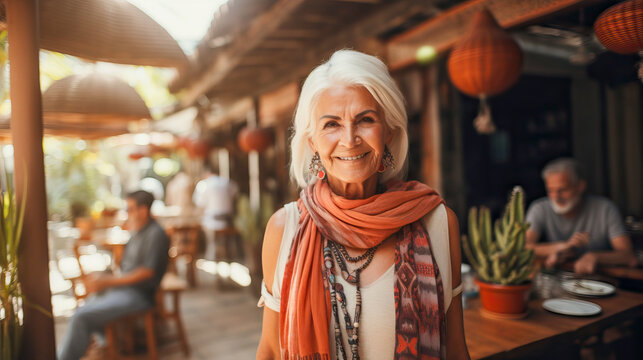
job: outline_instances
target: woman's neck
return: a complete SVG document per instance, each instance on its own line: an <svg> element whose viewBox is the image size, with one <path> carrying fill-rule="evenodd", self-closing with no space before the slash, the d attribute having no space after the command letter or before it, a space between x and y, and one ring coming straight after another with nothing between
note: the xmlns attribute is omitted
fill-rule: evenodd
<svg viewBox="0 0 643 360"><path fill-rule="evenodd" d="M347 183L330 176L328 178L328 184L333 192L338 195L348 199L364 199L372 196L377 193L378 175L376 174L365 181L360 183Z"/></svg>

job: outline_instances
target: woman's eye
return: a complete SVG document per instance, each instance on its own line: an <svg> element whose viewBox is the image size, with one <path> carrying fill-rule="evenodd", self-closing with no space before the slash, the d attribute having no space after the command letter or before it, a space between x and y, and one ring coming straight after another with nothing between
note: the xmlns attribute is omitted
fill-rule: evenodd
<svg viewBox="0 0 643 360"><path fill-rule="evenodd" d="M338 123L335 121L329 121L327 122L323 125L323 127L324 129L338 126Z"/></svg>
<svg viewBox="0 0 643 360"><path fill-rule="evenodd" d="M373 123L375 122L375 120L374 118L369 116L364 116L366 117L363 117L359 120L360 122Z"/></svg>

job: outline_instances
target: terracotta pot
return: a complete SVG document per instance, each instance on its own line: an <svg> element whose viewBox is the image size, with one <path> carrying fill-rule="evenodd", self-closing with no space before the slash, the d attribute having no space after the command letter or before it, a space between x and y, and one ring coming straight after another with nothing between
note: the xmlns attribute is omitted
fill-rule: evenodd
<svg viewBox="0 0 643 360"><path fill-rule="evenodd" d="M527 304L529 295L529 291L532 285L532 282L518 285L507 285L495 284L484 282L476 278L475 281L479 288L480 298L483 308L490 312L500 314L524 314L527 310Z"/></svg>

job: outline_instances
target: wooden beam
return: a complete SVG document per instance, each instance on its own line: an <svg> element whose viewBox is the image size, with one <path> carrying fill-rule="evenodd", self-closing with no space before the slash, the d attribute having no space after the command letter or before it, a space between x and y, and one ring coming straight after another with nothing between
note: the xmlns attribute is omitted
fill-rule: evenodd
<svg viewBox="0 0 643 360"><path fill-rule="evenodd" d="M298 82L292 82L272 92L262 94L259 98L259 123L263 126L267 126L276 125L284 116L290 120L292 114L298 100L300 90Z"/></svg>
<svg viewBox="0 0 643 360"><path fill-rule="evenodd" d="M305 47L306 43L304 40L284 39L270 39L265 41L258 45L258 49L301 49Z"/></svg>
<svg viewBox="0 0 643 360"><path fill-rule="evenodd" d="M345 2L363 3L373 4L376 4L381 2L383 0L336 0L334 1Z"/></svg>
<svg viewBox="0 0 643 360"><path fill-rule="evenodd" d="M489 9L502 27L507 28L517 27L540 19L553 13L564 11L595 0L472 0L453 7L437 16L410 30L391 39L387 44L387 55L390 69L396 70L416 63L416 52L422 46L429 45L434 47L439 53L447 50L463 35L468 31L473 15L484 8Z"/></svg>
<svg viewBox="0 0 643 360"><path fill-rule="evenodd" d="M182 106L185 107L192 105L198 97L207 92L213 87L226 77L229 72L236 67L246 53L254 48L285 22L296 9L304 3L304 0L279 0L274 6L254 20L245 33L235 40L234 44L217 56L214 61L204 72L197 81L185 89L185 93L181 100Z"/></svg>
<svg viewBox="0 0 643 360"><path fill-rule="evenodd" d="M283 28L273 32L272 36L276 38L280 38L293 39L293 38L300 39L308 39L315 38L319 36L319 31L315 29L291 28Z"/></svg>
<svg viewBox="0 0 643 360"><path fill-rule="evenodd" d="M235 86L235 92L240 91L245 96L256 96L265 92L274 90L292 81L299 82L304 77L316 66L328 58L333 51L346 47L362 49L365 45L370 53L385 58L385 47L374 37L404 22L411 15L428 10L435 10L431 4L419 3L415 0L403 0L382 7L369 16L358 22L331 36L325 37L315 45L302 49L294 58L292 49L283 50L270 56L278 65L271 68L253 77L251 85L239 83L237 80L233 83L227 81L219 87L210 93L228 97L230 86ZM380 52L376 51L379 47ZM311 16L315 14L307 14Z"/></svg>

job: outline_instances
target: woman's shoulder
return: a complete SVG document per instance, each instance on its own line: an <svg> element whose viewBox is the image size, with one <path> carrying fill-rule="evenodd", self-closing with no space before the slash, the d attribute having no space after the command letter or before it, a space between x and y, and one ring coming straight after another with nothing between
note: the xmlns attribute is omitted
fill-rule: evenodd
<svg viewBox="0 0 643 360"><path fill-rule="evenodd" d="M446 222L451 229L454 226L459 226L457 216L451 208L444 204L440 204L426 214L423 219L425 226L427 226L432 223L439 222Z"/></svg>
<svg viewBox="0 0 643 360"><path fill-rule="evenodd" d="M286 208L282 207L271 216L266 226L262 250L262 262L263 266L264 280L268 289L272 289L272 282L274 277L274 273L277 265L280 247L283 236L287 218Z"/></svg>

